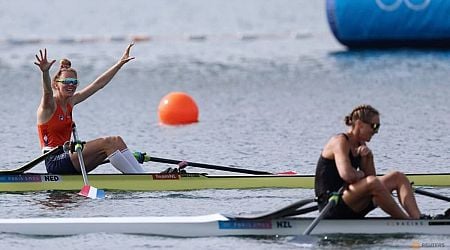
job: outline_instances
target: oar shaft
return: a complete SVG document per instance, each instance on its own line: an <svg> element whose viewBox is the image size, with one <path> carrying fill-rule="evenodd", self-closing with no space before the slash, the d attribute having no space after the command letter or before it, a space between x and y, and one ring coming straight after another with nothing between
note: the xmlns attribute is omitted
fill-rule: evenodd
<svg viewBox="0 0 450 250"><path fill-rule="evenodd" d="M77 132L75 124L74 123L72 128L75 144L75 150L77 153L78 158L80 165L80 167L82 174L84 185L87 186L89 185L86 171L84 161L82 154L82 145L81 141L79 141Z"/></svg>
<svg viewBox="0 0 450 250"><path fill-rule="evenodd" d="M245 169L237 168L222 166L208 164L192 162L186 162L188 166L196 167L200 168L218 170L225 171L242 173L258 175L273 175L273 173L268 172L264 171ZM177 160L169 159L154 157L149 157L148 161L171 164L178 164L182 162L183 161Z"/></svg>
<svg viewBox="0 0 450 250"><path fill-rule="evenodd" d="M438 199L443 200L449 202L450 202L450 197L448 197L441 195L433 193L420 189L415 188L414 191L415 193L427 196Z"/></svg>
<svg viewBox="0 0 450 250"><path fill-rule="evenodd" d="M326 206L325 206L321 212L313 221L304 232L303 234L306 235L310 235L311 232L328 212L330 210L336 205L334 201L330 201L332 202L328 202Z"/></svg>
<svg viewBox="0 0 450 250"><path fill-rule="evenodd" d="M304 232L303 235L309 235L311 232L323 218L330 210L336 206L345 190L347 186L346 184L340 188L337 193L333 193L328 200L328 202L321 212L319 214L307 228Z"/></svg>
<svg viewBox="0 0 450 250"><path fill-rule="evenodd" d="M84 161L82 156L82 152L81 149L77 149L76 151L78 155L78 157L80 164L80 168L82 173L83 181L85 186L89 185L87 177L87 174L85 168Z"/></svg>
<svg viewBox="0 0 450 250"><path fill-rule="evenodd" d="M48 156L55 153L55 152L63 150L62 149L62 147L56 147L45 153L39 157L21 167L22 168L26 166L33 166L44 160Z"/></svg>
<svg viewBox="0 0 450 250"><path fill-rule="evenodd" d="M59 147L54 148L47 152L43 154L31 161L27 163L16 169L4 170L0 170L0 174L21 174L29 170L35 166L39 163L43 161L50 155L56 154L62 151L62 146L57 146Z"/></svg>

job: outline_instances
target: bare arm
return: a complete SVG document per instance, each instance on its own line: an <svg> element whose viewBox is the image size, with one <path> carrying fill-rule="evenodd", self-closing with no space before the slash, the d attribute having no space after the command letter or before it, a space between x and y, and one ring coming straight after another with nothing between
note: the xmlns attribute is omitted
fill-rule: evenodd
<svg viewBox="0 0 450 250"><path fill-rule="evenodd" d="M47 51L45 48L43 53L41 49L39 52L39 56L35 55L37 61L33 63L38 66L42 73L42 96L40 104L37 111L37 124L41 124L49 120L54 111L56 107L55 102L53 97L53 93L49 71L49 70L55 61L53 59L50 63L47 58Z"/></svg>
<svg viewBox="0 0 450 250"><path fill-rule="evenodd" d="M342 136L337 136L332 138L326 147L326 153L330 154L334 159L340 176L345 182L350 183L358 182L361 178L365 177L365 173L363 171L355 170L352 166L349 157L350 148L348 143L346 139Z"/></svg>
<svg viewBox="0 0 450 250"><path fill-rule="evenodd" d="M136 57L130 57L129 55L131 47L135 44L129 44L120 60L91 83L80 91L76 93L73 97L72 101L73 105L77 104L85 100L92 95L102 88L107 85L120 69L122 66L131 60L132 60Z"/></svg>
<svg viewBox="0 0 450 250"><path fill-rule="evenodd" d="M361 157L361 169L366 175L367 176L371 175L375 176L376 174L373 155L372 151L365 145L361 145L363 146L358 147L357 152Z"/></svg>

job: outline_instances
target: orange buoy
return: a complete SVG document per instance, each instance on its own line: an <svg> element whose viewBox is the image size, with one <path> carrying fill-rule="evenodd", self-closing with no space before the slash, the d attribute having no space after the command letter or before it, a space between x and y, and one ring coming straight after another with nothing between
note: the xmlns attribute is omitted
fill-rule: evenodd
<svg viewBox="0 0 450 250"><path fill-rule="evenodd" d="M164 96L160 102L158 110L160 122L170 125L176 125L187 124L191 123L198 122L198 117L199 113L198 108L195 102L192 97L185 93L181 92L172 92L165 96Z"/></svg>

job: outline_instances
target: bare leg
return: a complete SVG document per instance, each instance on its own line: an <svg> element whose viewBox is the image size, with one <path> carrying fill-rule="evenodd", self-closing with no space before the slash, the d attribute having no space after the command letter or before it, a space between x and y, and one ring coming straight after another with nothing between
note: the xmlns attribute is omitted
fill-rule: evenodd
<svg viewBox="0 0 450 250"><path fill-rule="evenodd" d="M381 181L387 189L391 191L396 190L398 197L399 201L402 206L407 212L411 218L417 219L420 218L420 211L417 205L413 191L410 183L408 179L403 173L399 172L395 172L379 177Z"/></svg>
<svg viewBox="0 0 450 250"><path fill-rule="evenodd" d="M100 138L88 142L84 145L83 154L82 152L83 158L85 163L86 171L89 172L96 168L99 165L110 155L117 150L122 150L128 147L126 145L120 136L111 136L110 137ZM77 157L77 153L73 153L71 156L72 163L77 170L81 171L79 162Z"/></svg>
<svg viewBox="0 0 450 250"><path fill-rule="evenodd" d="M366 208L372 198L374 203L378 205L381 209L394 218L401 219L408 219L409 217L398 205L393 198L390 191L384 185L378 177L374 176L369 176L353 184L349 185L349 189L344 192L343 199L347 205L355 211L361 211Z"/></svg>

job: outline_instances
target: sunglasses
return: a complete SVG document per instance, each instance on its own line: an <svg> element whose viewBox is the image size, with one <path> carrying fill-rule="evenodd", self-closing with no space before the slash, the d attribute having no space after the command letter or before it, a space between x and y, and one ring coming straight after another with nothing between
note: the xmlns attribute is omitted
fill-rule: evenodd
<svg viewBox="0 0 450 250"><path fill-rule="evenodd" d="M380 123L366 123L369 124L371 128L372 128L374 133L378 133L378 131L381 125Z"/></svg>
<svg viewBox="0 0 450 250"><path fill-rule="evenodd" d="M62 78L64 79L59 79L55 81L60 82L64 84L65 85L76 85L78 84L78 80L75 78Z"/></svg>

